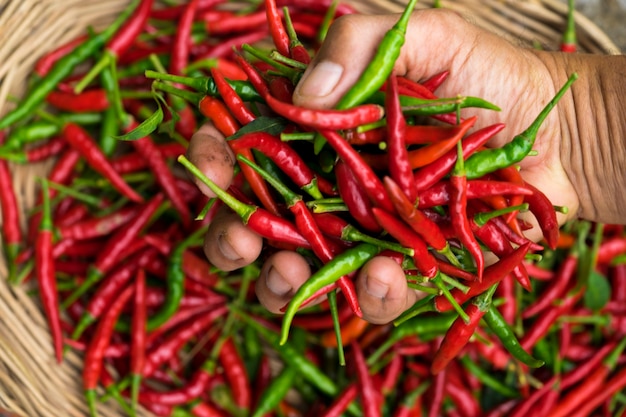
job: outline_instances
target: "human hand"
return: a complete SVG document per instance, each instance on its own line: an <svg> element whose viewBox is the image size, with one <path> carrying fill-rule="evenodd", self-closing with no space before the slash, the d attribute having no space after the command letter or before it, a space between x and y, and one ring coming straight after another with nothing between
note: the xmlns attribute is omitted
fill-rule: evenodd
<svg viewBox="0 0 626 417"><path fill-rule="evenodd" d="M499 122L507 124L505 130L492 141L491 146L500 146L528 126L556 91L550 72L538 53L516 47L499 37L474 26L453 12L442 10L427 10L414 13L407 32L407 40L395 67L395 73L417 81L449 69L451 76L437 92L443 98L460 94L481 97L501 107L502 112L468 110L478 115L477 128ZM383 16L350 15L339 19L332 25L325 42L305 73L294 94L294 103L306 107L331 108L353 84L372 57L381 38L397 19L395 15ZM377 257L366 264L360 271L355 283L364 318L375 323L385 323L394 319L418 299L419 294L408 288L402 268L389 258ZM535 146L539 156L526 158L521 165L524 178L541 189L555 205L568 206L574 214L578 206L577 197L560 161L559 152L560 123L557 115L550 115L540 131ZM221 212L213 222L205 241L205 254L216 267L226 270L237 269L253 261L259 256L262 246L262 238L245 227L237 217L227 212ZM276 313L288 302L295 291L311 274L307 261L296 253L283 251L266 260L255 286L259 300L269 310ZM193 137L188 154L189 159L222 187L228 187L235 159L217 131L207 124ZM531 230L530 237L538 241L541 231Z"/></svg>

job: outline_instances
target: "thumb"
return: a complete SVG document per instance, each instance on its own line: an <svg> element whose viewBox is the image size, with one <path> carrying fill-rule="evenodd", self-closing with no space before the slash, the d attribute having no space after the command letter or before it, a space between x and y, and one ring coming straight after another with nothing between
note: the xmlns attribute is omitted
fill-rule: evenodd
<svg viewBox="0 0 626 417"><path fill-rule="evenodd" d="M323 44L303 75L294 92L293 99L295 104L313 108L332 108L357 80L375 55L378 47L385 34L398 21L399 15L363 15L356 14L342 16L333 23ZM464 43L475 28L454 12L438 9L413 12L407 31L406 39L394 69L396 74L405 75L416 81L442 71L450 69L456 48L450 44L461 37L450 37L450 31L465 31Z"/></svg>

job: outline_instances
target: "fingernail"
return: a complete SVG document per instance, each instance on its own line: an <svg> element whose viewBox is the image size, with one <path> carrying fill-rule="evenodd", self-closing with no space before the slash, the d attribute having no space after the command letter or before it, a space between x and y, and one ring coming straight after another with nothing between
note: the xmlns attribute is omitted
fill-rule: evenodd
<svg viewBox="0 0 626 417"><path fill-rule="evenodd" d="M318 64L302 78L297 87L297 93L302 96L317 97L324 97L331 93L338 83L343 73L343 68L341 65L328 61L323 61Z"/></svg>
<svg viewBox="0 0 626 417"><path fill-rule="evenodd" d="M222 254L228 259L232 261L236 261L242 259L242 258L232 246L228 240L225 235L220 235L218 239L218 246Z"/></svg>
<svg viewBox="0 0 626 417"><path fill-rule="evenodd" d="M374 279L368 279L366 282L366 289L367 293L374 297L380 298L384 298L387 294L389 290L389 286L381 281Z"/></svg>
<svg viewBox="0 0 626 417"><path fill-rule="evenodd" d="M292 287L285 279L276 268L270 267L267 272L265 277L267 286L270 291L275 294L280 296L284 296L288 294L292 291Z"/></svg>

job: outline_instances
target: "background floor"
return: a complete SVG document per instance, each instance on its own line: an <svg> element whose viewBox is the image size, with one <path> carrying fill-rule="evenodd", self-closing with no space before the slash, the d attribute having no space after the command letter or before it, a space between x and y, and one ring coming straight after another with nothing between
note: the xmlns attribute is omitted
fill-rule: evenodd
<svg viewBox="0 0 626 417"><path fill-rule="evenodd" d="M576 0L576 9L584 14L600 27L613 41L620 49L622 53L626 53L626 0Z"/></svg>

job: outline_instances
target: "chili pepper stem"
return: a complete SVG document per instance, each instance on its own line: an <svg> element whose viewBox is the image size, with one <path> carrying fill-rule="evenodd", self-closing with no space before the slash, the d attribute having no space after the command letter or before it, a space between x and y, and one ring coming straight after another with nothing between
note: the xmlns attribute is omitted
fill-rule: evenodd
<svg viewBox="0 0 626 417"><path fill-rule="evenodd" d="M440 293L444 295L450 302L454 309L463 320L464 322L468 323L470 319L466 312L465 312L461 306L454 298L451 294L449 289L445 285L443 281L442 274L438 271L436 277L431 280L437 287L440 291Z"/></svg>
<svg viewBox="0 0 626 417"><path fill-rule="evenodd" d="M180 155L177 160L197 178L201 181L225 204L240 215L245 223L254 212L255 208L243 203L232 196L227 192L223 190L207 177L192 163L184 155Z"/></svg>
<svg viewBox="0 0 626 417"><path fill-rule="evenodd" d="M97 403L97 395L96 390L92 389L87 389L84 394L88 405L90 417L97 417L98 414L96 405Z"/></svg>

